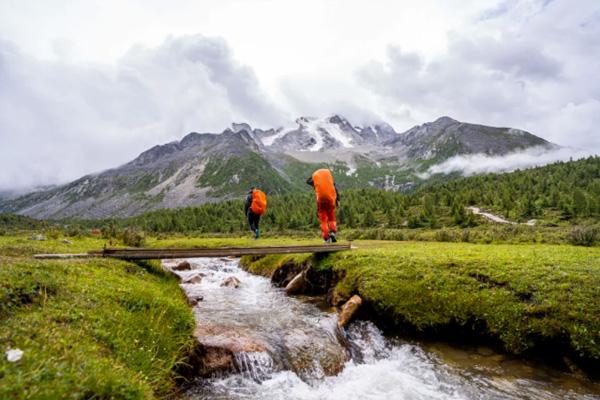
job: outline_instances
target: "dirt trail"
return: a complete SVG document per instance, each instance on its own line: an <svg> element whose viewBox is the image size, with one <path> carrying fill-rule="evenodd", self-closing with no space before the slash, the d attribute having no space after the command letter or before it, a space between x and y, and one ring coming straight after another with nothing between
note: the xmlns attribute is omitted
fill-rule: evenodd
<svg viewBox="0 0 600 400"><path fill-rule="evenodd" d="M521 224L530 226L534 226L536 223L536 219L531 219L524 223L519 223L512 221L506 219L500 216L486 212L482 211L480 208L471 206L466 208L474 214L480 215L489 220L497 223L506 224L515 224L513 225Z"/></svg>

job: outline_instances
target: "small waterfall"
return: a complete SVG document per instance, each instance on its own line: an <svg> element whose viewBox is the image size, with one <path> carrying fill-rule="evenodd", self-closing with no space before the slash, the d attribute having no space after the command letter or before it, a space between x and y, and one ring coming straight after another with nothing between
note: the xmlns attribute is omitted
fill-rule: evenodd
<svg viewBox="0 0 600 400"><path fill-rule="evenodd" d="M256 382L261 382L271 377L271 375L274 371L274 363L272 358L266 352L239 352L234 354L234 363L235 371L245 377L253 380Z"/></svg>

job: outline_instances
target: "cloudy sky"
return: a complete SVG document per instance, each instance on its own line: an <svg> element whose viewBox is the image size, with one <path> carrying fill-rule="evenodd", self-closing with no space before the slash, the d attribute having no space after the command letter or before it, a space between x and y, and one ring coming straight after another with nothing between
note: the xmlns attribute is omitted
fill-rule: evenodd
<svg viewBox="0 0 600 400"><path fill-rule="evenodd" d="M220 132L233 121L246 121L257 127L280 126L302 115L321 116L339 112L356 124L384 120L400 131L446 114L463 121L524 129L559 144L600 153L600 2L596 0L422 0L418 1L380 0L362 1L340 0L225 0L213 1L137 0L67 1L0 0L0 190L63 182L127 162L148 147L180 138L190 131Z"/></svg>

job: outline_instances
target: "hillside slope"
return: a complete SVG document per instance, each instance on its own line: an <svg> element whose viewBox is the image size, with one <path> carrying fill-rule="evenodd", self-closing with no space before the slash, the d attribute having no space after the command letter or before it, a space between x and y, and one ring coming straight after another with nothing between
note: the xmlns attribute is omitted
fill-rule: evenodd
<svg viewBox="0 0 600 400"><path fill-rule="evenodd" d="M490 155L503 155L515 151L533 147L554 148L552 144L530 133L508 128L495 128L459 122L447 117L415 127L404 133L396 133L392 127L384 123L365 127L353 125L343 117L336 115L326 118L298 118L294 127L264 130L251 128L248 124L235 124L220 134L202 133L190 133L181 140L153 147L125 165L96 174L88 175L68 184L10 199L0 200L0 212L10 212L41 218L57 218L72 217L99 218L131 216L150 210L194 205L241 197L251 185L258 185L269 194L284 194L304 188L306 178L314 169L325 166L332 168L339 184L346 188L377 188L396 191L409 189L420 183L419 172L431 165L456 155L482 153Z"/></svg>

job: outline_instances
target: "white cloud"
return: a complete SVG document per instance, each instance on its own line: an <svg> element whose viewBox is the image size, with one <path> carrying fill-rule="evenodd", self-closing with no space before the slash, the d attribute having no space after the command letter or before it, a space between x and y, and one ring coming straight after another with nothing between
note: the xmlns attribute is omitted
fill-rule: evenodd
<svg viewBox="0 0 600 400"><path fill-rule="evenodd" d="M308 1L226 0L215 2L148 0L92 0L84 2L21 0L0 3L0 189L61 182L128 161L150 146L180 138L189 131L220 131L232 121L244 121L263 127L277 126L300 115L321 116L339 112L357 124L383 119L400 131L444 115L468 122L521 128L560 144L600 151L600 79L600 3L594 0L579 0L576 5L569 0L484 0L438 1L384 0L367 3L357 0Z"/></svg>
<svg viewBox="0 0 600 400"><path fill-rule="evenodd" d="M129 160L140 152L156 144L178 139L188 132L200 129L219 132L233 121L245 120L263 127L280 119L277 106L267 100L252 70L234 61L229 48L223 40L196 36L168 38L161 46L155 48L133 47L116 65L74 64L57 61L41 61L23 54L17 48L5 42L0 42L0 161L1 165L0 188L12 189L71 180L83 174L116 166Z"/></svg>
<svg viewBox="0 0 600 400"><path fill-rule="evenodd" d="M421 121L431 120L441 115L449 115L459 120L499 126L511 126L527 130L559 144L592 148L600 153L600 136L597 131L599 121L600 82L597 78L600 62L600 2L588 0L577 2L577 7L567 0L545 1L506 1L482 14L463 29L449 32L447 52L427 58L417 51L406 50L403 46L391 45L385 58L365 64L357 73L358 78L380 99L380 114L387 116L401 106L410 111L411 120L392 119L396 126L412 124L414 119Z"/></svg>
<svg viewBox="0 0 600 400"><path fill-rule="evenodd" d="M549 150L544 147L538 147L512 153L502 156L489 156L485 154L476 154L461 156L455 156L439 164L430 167L425 173L420 175L421 179L426 179L435 174L447 174L455 172L460 172L463 176L468 176L485 173L509 172L518 169L530 168L540 166L559 161L567 161L571 159L575 160L594 155L594 152L569 148L558 148L553 150Z"/></svg>

